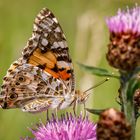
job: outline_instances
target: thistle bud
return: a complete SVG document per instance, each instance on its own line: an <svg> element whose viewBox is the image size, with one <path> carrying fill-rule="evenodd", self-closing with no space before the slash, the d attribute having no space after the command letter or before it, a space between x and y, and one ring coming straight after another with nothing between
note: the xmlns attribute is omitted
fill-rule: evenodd
<svg viewBox="0 0 140 140"><path fill-rule="evenodd" d="M136 90L134 94L134 104L136 108L136 109L140 109L140 88Z"/></svg>
<svg viewBox="0 0 140 140"><path fill-rule="evenodd" d="M101 113L98 124L97 125L97 139L100 140L130 140L131 136L131 128L129 124L127 122L123 113L116 110L116 109L111 108L109 109L108 109Z"/></svg>
<svg viewBox="0 0 140 140"><path fill-rule="evenodd" d="M110 42L108 46L108 51L106 56L108 61L110 65L121 70L126 71L130 71L134 69L136 67L140 65L140 19L140 7L135 7L132 9L128 9L125 11L123 11L119 10L117 14L117 15L107 19L107 25L109 29L110 33Z"/></svg>

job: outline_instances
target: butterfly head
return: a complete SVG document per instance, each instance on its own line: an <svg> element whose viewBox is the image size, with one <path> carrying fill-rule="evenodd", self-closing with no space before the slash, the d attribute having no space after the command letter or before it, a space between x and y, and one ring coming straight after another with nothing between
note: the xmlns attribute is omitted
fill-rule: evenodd
<svg viewBox="0 0 140 140"><path fill-rule="evenodd" d="M103 80L91 87L83 92L82 92L78 90L76 90L76 100L80 103L84 103L87 99L89 97L90 93L86 93L89 91L99 86L105 82L109 80L109 78L107 78Z"/></svg>
<svg viewBox="0 0 140 140"><path fill-rule="evenodd" d="M79 91L81 90L76 90L76 99L78 103L85 103L88 98L89 94L88 94L85 92Z"/></svg>

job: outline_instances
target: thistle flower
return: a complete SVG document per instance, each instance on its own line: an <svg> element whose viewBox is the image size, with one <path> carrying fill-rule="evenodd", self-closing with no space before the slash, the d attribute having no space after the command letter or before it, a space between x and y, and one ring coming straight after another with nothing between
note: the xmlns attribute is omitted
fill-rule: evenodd
<svg viewBox="0 0 140 140"><path fill-rule="evenodd" d="M140 7L136 7L138 6L134 7L133 9L128 9L125 11L121 11L121 9L119 9L117 15L107 19L107 21L106 21L109 28L110 32L117 34L121 34L123 33L125 34L130 33L136 36L139 36L140 34Z"/></svg>
<svg viewBox="0 0 140 140"><path fill-rule="evenodd" d="M131 128L129 124L126 120L124 115L123 112L120 112L115 109L111 108L109 109L108 109L101 113L99 121L97 125L97 139L100 140L129 140L131 137Z"/></svg>
<svg viewBox="0 0 140 140"><path fill-rule="evenodd" d="M34 139L28 138L22 139L25 140L96 140L96 125L89 121L88 117L84 118L81 117L83 116L75 117L74 117L70 114L65 115L67 116L62 115L60 119L55 118L54 115L52 115L52 119L44 125L43 123L39 124L35 130L31 130L33 134L35 137Z"/></svg>
<svg viewBox="0 0 140 140"><path fill-rule="evenodd" d="M124 11L121 11L119 8L117 15L109 18L106 21L108 27L110 32L110 42L108 46L107 60L108 60L110 65L121 70L127 71L131 71L132 70L136 67L140 65L140 23L140 7L136 6L132 9L128 9Z"/></svg>

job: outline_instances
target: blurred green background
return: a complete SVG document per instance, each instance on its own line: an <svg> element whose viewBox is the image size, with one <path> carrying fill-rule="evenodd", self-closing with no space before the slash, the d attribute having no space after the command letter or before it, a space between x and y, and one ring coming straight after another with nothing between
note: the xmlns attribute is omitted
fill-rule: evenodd
<svg viewBox="0 0 140 140"><path fill-rule="evenodd" d="M135 2L139 3L139 0L135 1L125 0L84 0L73 0L69 1L63 0L17 0L11 0L13 1L5 0L0 0L0 80L2 84L2 78L5 74L11 63L19 57L28 39L31 35L32 29L32 25L35 17L40 10L44 7L51 9L59 21L62 27L67 38L70 50L71 57L72 57L75 69L76 81L77 88L84 90L88 88L103 79L99 77L94 76L80 70L76 63L77 62L81 62L84 64L105 68L115 73L118 71L109 66L106 60L105 56L107 49L107 45L109 41L109 36L107 27L105 23L105 18L109 16L113 15L117 12L118 8L126 8L126 6L131 7L135 5ZM23 113L20 109L4 110L0 109L0 140L17 140L21 137L32 136L30 130L29 132L28 127L33 127L41 119L44 123L46 119L46 113L35 114ZM89 108L103 108L112 107L119 108L118 104L116 103L115 99L118 95L119 84L117 80L112 79L106 83L95 89L93 93L94 93L88 101L86 106ZM140 140L140 134L138 133L140 129L140 121L138 120L136 132L136 140ZM90 115L96 122L97 118L98 117Z"/></svg>

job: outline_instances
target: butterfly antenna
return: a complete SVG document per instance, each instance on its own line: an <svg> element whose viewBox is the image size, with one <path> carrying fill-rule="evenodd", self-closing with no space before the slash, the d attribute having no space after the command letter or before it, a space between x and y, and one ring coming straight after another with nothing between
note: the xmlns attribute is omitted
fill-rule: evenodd
<svg viewBox="0 0 140 140"><path fill-rule="evenodd" d="M84 91L84 93L85 93L101 85L110 79L108 78L105 79L101 81L95 85Z"/></svg>

